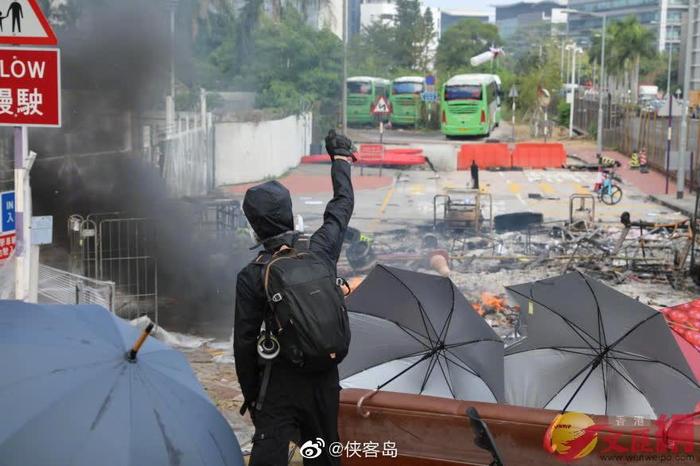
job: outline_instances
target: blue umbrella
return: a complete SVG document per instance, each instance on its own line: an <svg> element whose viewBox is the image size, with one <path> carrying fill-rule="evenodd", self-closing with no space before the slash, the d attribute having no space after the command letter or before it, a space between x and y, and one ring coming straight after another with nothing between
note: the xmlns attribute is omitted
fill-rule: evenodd
<svg viewBox="0 0 700 466"><path fill-rule="evenodd" d="M132 360L128 352L139 338L139 330L99 306L34 305L16 301L0 301L0 463L25 466L42 465L243 465L240 447L230 427L208 398L182 354L149 337Z"/></svg>

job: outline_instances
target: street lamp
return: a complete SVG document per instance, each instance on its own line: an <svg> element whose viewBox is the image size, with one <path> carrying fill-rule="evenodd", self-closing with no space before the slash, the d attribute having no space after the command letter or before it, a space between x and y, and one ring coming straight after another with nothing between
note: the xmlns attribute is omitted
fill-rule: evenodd
<svg viewBox="0 0 700 466"><path fill-rule="evenodd" d="M689 100L691 88L691 62L693 62L693 54L695 48L693 38L696 2L693 0L689 0L688 5L688 22L686 42L686 55L684 59L683 97L684 99L682 111L679 147L679 157L676 181L677 192L676 195L677 199L683 199L684 193L686 159L688 136L688 121Z"/></svg>
<svg viewBox="0 0 700 466"><path fill-rule="evenodd" d="M599 18L602 18L601 51L600 63L601 61L600 71L598 120L597 133L597 154L602 157L603 149L603 87L605 72L605 44L607 16L605 13L598 13L588 12L572 9L564 9L561 11L569 14L573 13L575 14L586 15Z"/></svg>
<svg viewBox="0 0 700 466"><path fill-rule="evenodd" d="M570 96L571 102L570 101L569 130L569 138L573 137L573 127L575 99L576 79L576 54L584 51L574 43L566 45L566 50L571 50L572 54L572 67L571 71L570 94L567 91L567 97Z"/></svg>

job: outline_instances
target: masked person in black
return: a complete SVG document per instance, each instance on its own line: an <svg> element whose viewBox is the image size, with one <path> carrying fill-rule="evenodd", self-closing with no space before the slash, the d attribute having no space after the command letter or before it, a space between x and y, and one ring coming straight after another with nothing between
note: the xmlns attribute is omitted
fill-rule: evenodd
<svg viewBox="0 0 700 466"><path fill-rule="evenodd" d="M282 357L276 357L270 365L269 376L263 376L257 350L258 341L267 306L263 277L265 266L272 254L293 246L299 234L294 231L292 203L288 190L275 180L250 188L245 194L243 210L263 249L258 258L249 264L238 274L236 291L234 341L234 351L236 370L245 401L242 411L249 409L255 428L250 466L283 466L287 464L289 442L293 441L299 445L322 438L325 446L318 457L304 460L304 465L340 465L340 460L329 455L327 446L339 440L337 426L340 387L337 367L320 372L309 373L303 372ZM310 238L309 249L331 269L334 276L345 233L353 211L354 201L350 162L355 160L353 142L331 130L326 140L326 149L332 161L331 175L333 187L333 197L326 207L322 225Z"/></svg>

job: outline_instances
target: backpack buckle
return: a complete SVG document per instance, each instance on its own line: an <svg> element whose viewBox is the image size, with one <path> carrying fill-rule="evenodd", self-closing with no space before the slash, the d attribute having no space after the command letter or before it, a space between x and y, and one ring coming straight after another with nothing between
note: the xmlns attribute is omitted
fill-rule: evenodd
<svg viewBox="0 0 700 466"><path fill-rule="evenodd" d="M279 293L275 293L272 297L272 302L276 303L281 301L282 299L282 295Z"/></svg>

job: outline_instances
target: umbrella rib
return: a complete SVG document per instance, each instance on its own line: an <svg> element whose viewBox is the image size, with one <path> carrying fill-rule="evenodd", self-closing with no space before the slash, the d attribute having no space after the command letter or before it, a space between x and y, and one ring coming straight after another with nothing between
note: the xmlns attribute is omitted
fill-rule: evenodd
<svg viewBox="0 0 700 466"><path fill-rule="evenodd" d="M607 347L607 341L604 327L602 318L602 314L600 304L594 291L592 287L588 281L585 275L579 271L577 271L583 279L591 294L595 303L597 316L598 325L599 341L600 351Z"/></svg>
<svg viewBox="0 0 700 466"><path fill-rule="evenodd" d="M381 389L395 380L399 377L407 372L431 356L431 353L427 353L424 356L412 364L408 367L397 374L384 383L377 386L377 390L381 390Z"/></svg>
<svg viewBox="0 0 700 466"><path fill-rule="evenodd" d="M458 356L446 350L445 354L445 358L450 362L451 362L463 370L475 376L480 377L480 376L477 372L465 365L462 365L463 363L459 358ZM447 356L448 354L454 357L457 361L454 360Z"/></svg>
<svg viewBox="0 0 700 466"><path fill-rule="evenodd" d="M623 358L615 357L615 360L623 361L638 362L647 362L656 363L664 366L680 374L694 385L700 389L700 384L696 381L677 368L669 364L659 360L649 358L641 360L637 359L627 358Z"/></svg>
<svg viewBox="0 0 700 466"><path fill-rule="evenodd" d="M648 322L652 319L661 316L663 319L663 314L659 312L651 315L641 321L635 325L629 330L614 342L610 345L605 348L609 351L611 350L634 331L644 324Z"/></svg>
<svg viewBox="0 0 700 466"><path fill-rule="evenodd" d="M586 339L582 337L579 331L586 335L592 340L596 341L594 337L588 334L585 330L581 329L576 325L565 317L544 304L537 300L532 296L528 296L515 290L511 288L506 288L510 291L520 296L532 301L537 304L561 318L590 348L596 350ZM531 294L532 294L532 290L530 290Z"/></svg>
<svg viewBox="0 0 700 466"><path fill-rule="evenodd" d="M437 336L438 334L430 319L427 316L427 314L423 308L422 304L411 288L406 284L398 277L386 267L382 267L385 271L393 277L412 295L416 302L424 325L426 329L431 346L434 346L434 342L430 336L430 334L426 320L430 327Z"/></svg>
<svg viewBox="0 0 700 466"><path fill-rule="evenodd" d="M455 392L451 384L449 379L446 374L445 370L442 365L438 357L437 361L439 366L449 390L453 398L457 399L456 393Z"/></svg>
<svg viewBox="0 0 700 466"><path fill-rule="evenodd" d="M603 387L605 403L604 414L607 415L608 411L608 399L607 380L607 376L605 368L605 364L601 364L600 367L603 380ZM609 361L604 361L604 362L609 364Z"/></svg>
<svg viewBox="0 0 700 466"><path fill-rule="evenodd" d="M346 375L343 380L351 377L365 371L376 368L388 362L393 361L410 358L416 356L429 354L431 350L427 347L427 351L423 350L414 352L394 358L388 361L384 360L379 362L376 364L360 369L353 373Z"/></svg>
<svg viewBox="0 0 700 466"><path fill-rule="evenodd" d="M424 390L428 380L437 360L437 351L433 351L432 354L427 370L420 388L419 394L422 394Z"/></svg>
<svg viewBox="0 0 700 466"><path fill-rule="evenodd" d="M404 327L400 324L396 322L390 321L392 322L409 336L417 342L424 346L427 349L431 349L431 347L427 345L422 341L414 335L408 329ZM417 334L420 336L428 339L429 341L429 338L423 335Z"/></svg>
<svg viewBox="0 0 700 466"><path fill-rule="evenodd" d="M494 398L494 399L498 400L498 399L493 390L489 385L486 380L482 379L480 375L470 368L461 364L461 360L455 355L446 350L445 357L447 361L453 364L466 372L478 377L489 390ZM455 356L459 362L455 361L448 356L448 354Z"/></svg>
<svg viewBox="0 0 700 466"><path fill-rule="evenodd" d="M450 311L441 331L439 337L439 341L444 341L446 338L450 323L452 318L454 314L455 306L455 286L450 283L450 287L452 295L451 296L451 306Z"/></svg>
<svg viewBox="0 0 700 466"><path fill-rule="evenodd" d="M575 374L567 381L563 385L547 402L542 405L545 407L561 392L561 390L565 387L571 383L587 369L588 367L593 365L596 359L593 359L587 363ZM592 373L592 369L591 371L586 378ZM571 399L568 404L570 405ZM579 391L577 390L576 394Z"/></svg>
<svg viewBox="0 0 700 466"><path fill-rule="evenodd" d="M561 411L563 413L565 413L570 404L572 403L574 399L578 394L589 378L590 376L594 371L596 367L596 365L592 365L591 369L586 376L569 400ZM569 384L567 382L567 384L565 386Z"/></svg>
<svg viewBox="0 0 700 466"><path fill-rule="evenodd" d="M643 391L630 379L626 376L618 369L614 366L611 361L607 361L609 366L621 377L630 385L636 390L643 395L644 395Z"/></svg>
<svg viewBox="0 0 700 466"><path fill-rule="evenodd" d="M452 349L457 347L464 346L471 344L483 342L491 342L502 343L502 340L498 339L490 338L481 338L483 339L479 339L461 342L457 343L447 344L445 346L446 349Z"/></svg>

